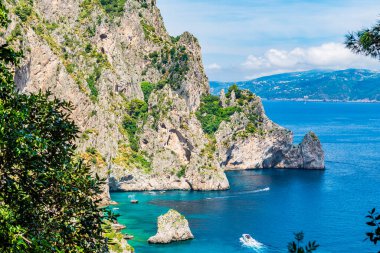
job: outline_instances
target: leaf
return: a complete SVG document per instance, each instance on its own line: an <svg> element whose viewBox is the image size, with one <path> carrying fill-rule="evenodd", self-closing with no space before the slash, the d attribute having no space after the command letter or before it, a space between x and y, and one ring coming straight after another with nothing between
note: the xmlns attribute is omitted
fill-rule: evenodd
<svg viewBox="0 0 380 253"><path fill-rule="evenodd" d="M376 223L372 221L368 222L366 222L367 225L372 226L376 226Z"/></svg>

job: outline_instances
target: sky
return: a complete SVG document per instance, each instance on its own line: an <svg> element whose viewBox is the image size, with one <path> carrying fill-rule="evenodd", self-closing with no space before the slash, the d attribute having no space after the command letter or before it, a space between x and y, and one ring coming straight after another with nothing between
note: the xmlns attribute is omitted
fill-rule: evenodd
<svg viewBox="0 0 380 253"><path fill-rule="evenodd" d="M310 70L315 69L333 69L362 68L380 71L380 61L354 54L344 47L345 34L374 25L380 18L380 0L374 0L210 0L156 0L169 33L174 36L180 35L185 31L189 31L199 39L202 48L203 62L210 80L223 81L242 81L279 73Z"/></svg>

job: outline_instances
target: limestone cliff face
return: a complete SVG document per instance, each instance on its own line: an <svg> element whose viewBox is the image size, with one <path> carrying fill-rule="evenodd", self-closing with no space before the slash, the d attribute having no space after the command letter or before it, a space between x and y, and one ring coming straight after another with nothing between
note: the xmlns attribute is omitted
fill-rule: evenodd
<svg viewBox="0 0 380 253"><path fill-rule="evenodd" d="M208 80L203 68L200 45L195 37L187 32L177 37L171 37L167 32L155 0L126 0L122 6L105 6L98 0L14 0L5 2L11 11L12 22L4 36L14 47L23 50L25 57L16 71L15 79L18 89L24 92L34 92L40 90L50 90L55 96L72 102L75 109L72 116L82 132L78 139L78 154L92 167L94 172L109 180L109 186L105 187L103 199L107 199L109 189L116 191L180 189L187 190L220 190L230 188L223 169L238 169L271 167L286 168L323 168L323 152L319 143L311 133L300 146L292 146L292 134L287 130L275 124L266 117L260 100L256 97L240 104L233 91L228 98L222 98L222 106L237 106L241 109L233 115L229 121L222 122L214 137L205 134L196 115L201 103L202 96L209 94Z"/></svg>
<svg viewBox="0 0 380 253"><path fill-rule="evenodd" d="M272 122L265 114L260 97L254 96L250 101L242 106L242 111L233 114L229 122L222 122L218 130L215 134L217 142L217 150L219 161L222 167L227 170L232 170L262 168L292 168L315 169L324 169L324 153L320 142L318 138L314 133L310 132L306 134L302 142L298 145L293 145L293 136L292 132ZM220 100L222 105L237 105L234 93L229 100L225 96L224 90L222 91ZM241 91L244 93L250 93L247 91Z"/></svg>
<svg viewBox="0 0 380 253"><path fill-rule="evenodd" d="M96 173L109 178L111 190L140 190L179 189L210 190L225 189L229 187L227 179L217 161L215 154L207 151L208 140L203 132L199 123L193 114L199 106L201 96L209 92L208 80L202 65L200 45L195 37L186 32L178 37L168 36L155 0L126 0L123 11L118 11L101 4L99 0L35 0L31 3L27 0L6 1L11 12L12 24L5 35L11 44L24 51L24 58L16 72L15 80L18 88L24 92L34 92L41 89L52 91L53 95L72 102L75 109L72 116L82 131L78 144L80 154ZM127 114L127 104L134 99L145 100L141 87L142 81L159 84L152 92L148 101L147 118L138 122L138 149L131 150L131 137L126 132L123 126L123 121ZM109 194L105 188L105 197Z"/></svg>

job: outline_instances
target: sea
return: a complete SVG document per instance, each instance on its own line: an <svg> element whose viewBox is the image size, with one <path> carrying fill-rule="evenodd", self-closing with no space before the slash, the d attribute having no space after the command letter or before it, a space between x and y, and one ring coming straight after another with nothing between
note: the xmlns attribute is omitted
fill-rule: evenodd
<svg viewBox="0 0 380 253"><path fill-rule="evenodd" d="M226 172L232 189L227 191L207 192L199 192L173 191L112 193L111 198L120 204L113 206L115 212L120 214L119 222L127 226L125 233L134 235L134 239L129 241L137 253L184 253L287 252L287 244L294 239L294 233L302 231L305 236L304 243L315 240L320 246L316 252L327 253L362 253L379 252L380 245L376 246L365 240L365 233L371 230L366 224L366 216L368 211L376 206L380 212L380 104L372 103L348 103L273 101L264 101L265 111L272 120L294 132L296 144L301 141L305 133L312 130L319 136L325 151L326 171L286 170L272 169ZM149 245L146 240L157 232L157 217L172 208L185 215L188 220L195 239L166 245ZM242 234L250 234L256 243L250 246L240 241ZM138 199L140 204L130 204L131 198Z"/></svg>

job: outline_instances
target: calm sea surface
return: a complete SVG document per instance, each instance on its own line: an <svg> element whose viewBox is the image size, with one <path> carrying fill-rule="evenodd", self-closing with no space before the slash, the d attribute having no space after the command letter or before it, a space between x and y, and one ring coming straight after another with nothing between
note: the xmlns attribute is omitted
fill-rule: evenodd
<svg viewBox="0 0 380 253"><path fill-rule="evenodd" d="M295 141L299 142L307 131L312 130L321 138L326 154L326 171L278 170L258 170L227 173L232 190L217 192L174 192L113 193L111 198L119 203L117 212L121 214L120 222L128 226L126 232L134 235L135 239L130 242L138 253L206 253L257 252L251 248L244 247L239 240L242 233L249 233L258 241L267 246L259 252L286 252L287 243L293 239L293 232L304 231L306 240L316 240L321 246L317 252L344 252L348 253L375 252L380 250L363 241L367 227L364 225L366 212L373 207L380 207L380 104L332 103L271 102L267 100L264 104L268 116L277 123L290 129L295 133ZM167 245L147 245L148 236L156 234L156 217L166 212L171 207L181 212L188 218L195 240ZM137 205L129 204L130 194L141 202Z"/></svg>

